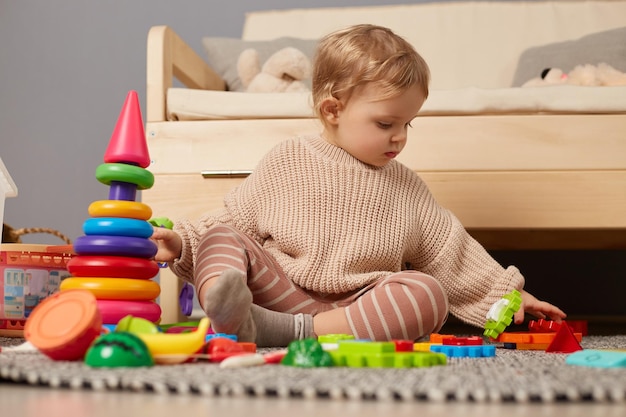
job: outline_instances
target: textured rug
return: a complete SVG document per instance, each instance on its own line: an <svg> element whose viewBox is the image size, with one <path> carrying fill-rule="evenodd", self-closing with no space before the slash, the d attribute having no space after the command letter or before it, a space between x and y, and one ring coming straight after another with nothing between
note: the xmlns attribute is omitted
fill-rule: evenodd
<svg viewBox="0 0 626 417"><path fill-rule="evenodd" d="M626 401L626 368L598 368L565 364L566 354L511 350L498 348L495 358L448 358L448 365L425 368L354 368L340 367L307 369L276 365L266 365L247 368L223 369L216 364L201 362L176 365L160 365L148 368L127 368L101 369L91 368L80 362L55 362L39 353L0 352L0 383L13 383L81 390L108 390L213 396L279 397L378 401L521 402L615 402L622 403ZM582 345L584 349L626 349L626 335L620 336L589 336L584 338ZM0 347L16 343L16 339L0 339Z"/></svg>

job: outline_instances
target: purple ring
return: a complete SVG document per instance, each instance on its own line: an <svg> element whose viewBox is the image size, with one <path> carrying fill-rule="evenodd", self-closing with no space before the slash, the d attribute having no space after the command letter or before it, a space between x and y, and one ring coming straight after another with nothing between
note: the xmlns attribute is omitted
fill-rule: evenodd
<svg viewBox="0 0 626 417"><path fill-rule="evenodd" d="M74 251L79 255L125 256L143 258L152 258L156 254L158 249L155 243L148 239L136 237L122 236L88 235L77 238L74 244Z"/></svg>

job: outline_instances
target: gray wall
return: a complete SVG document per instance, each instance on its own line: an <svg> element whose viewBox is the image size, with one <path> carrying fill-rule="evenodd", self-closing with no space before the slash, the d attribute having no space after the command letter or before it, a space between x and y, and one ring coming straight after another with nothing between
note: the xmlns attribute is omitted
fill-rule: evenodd
<svg viewBox="0 0 626 417"><path fill-rule="evenodd" d="M171 26L199 53L203 54L200 42L203 36L240 36L246 11L306 7L426 2L422 1L346 0L236 0L231 2L202 0L0 0L0 151L0 155L19 189L19 197L6 200L4 221L15 227L47 227L56 229L74 239L82 234L82 224L88 217L87 208L92 201L108 198L108 187L98 183L94 176L95 168L100 164L127 92L137 90L145 110L145 74L146 36L150 26L164 24ZM515 263L526 273L531 290L573 312L626 315L623 295L626 288L624 251L580 253L563 252L495 253L504 264ZM58 239L41 234L24 237L25 242L60 243ZM585 288L593 278L599 278L592 288Z"/></svg>
<svg viewBox="0 0 626 417"><path fill-rule="evenodd" d="M145 113L146 35L152 25L168 24L199 53L204 54L200 42L203 36L240 36L246 11L306 7L337 6L337 0L238 0L229 2L209 0L0 0L0 140L0 155L20 191L18 197L6 200L4 221L14 227L47 227L56 229L74 239L82 234L82 224L88 216L87 207L93 201L107 198L109 188L99 183L94 176L95 168L100 164L128 90L137 90ZM60 243L57 238L43 235L28 235L22 240L34 243ZM386 3L380 0L342 0L341 5L367 5ZM394 4L421 2L394 0Z"/></svg>

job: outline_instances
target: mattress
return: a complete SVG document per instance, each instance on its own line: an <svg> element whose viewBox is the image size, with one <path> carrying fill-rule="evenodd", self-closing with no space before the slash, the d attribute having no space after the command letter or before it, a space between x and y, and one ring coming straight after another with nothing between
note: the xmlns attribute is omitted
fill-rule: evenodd
<svg viewBox="0 0 626 417"><path fill-rule="evenodd" d="M604 87L588 87L559 85L536 87L491 89L477 88L467 88L451 90L432 90L420 113L425 116L504 114L626 114L626 86ZM200 90L183 88L169 88L167 95L167 114L169 120L189 121L195 120L254 119L273 119L310 118L314 117L310 93L250 93Z"/></svg>

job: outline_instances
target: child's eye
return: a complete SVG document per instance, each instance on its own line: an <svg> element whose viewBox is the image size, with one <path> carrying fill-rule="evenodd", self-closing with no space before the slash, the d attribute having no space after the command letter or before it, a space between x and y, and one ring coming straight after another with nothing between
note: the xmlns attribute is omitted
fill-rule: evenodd
<svg viewBox="0 0 626 417"><path fill-rule="evenodd" d="M389 123L381 122L377 122L378 127L380 127L382 129L387 129L391 128L392 125Z"/></svg>
<svg viewBox="0 0 626 417"><path fill-rule="evenodd" d="M412 128L412 126L410 122L409 122L407 123L406 123L405 127L409 127Z"/></svg>

